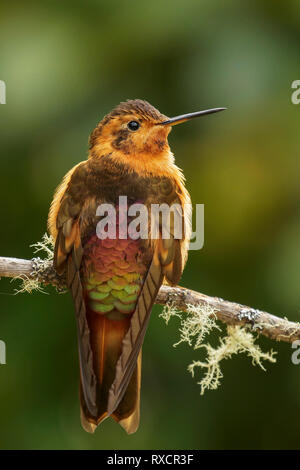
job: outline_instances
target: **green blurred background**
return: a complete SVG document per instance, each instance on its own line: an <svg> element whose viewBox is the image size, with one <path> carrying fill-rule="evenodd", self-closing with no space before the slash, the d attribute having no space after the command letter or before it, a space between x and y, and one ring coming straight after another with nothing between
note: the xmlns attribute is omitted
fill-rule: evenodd
<svg viewBox="0 0 300 470"><path fill-rule="evenodd" d="M86 158L88 135L99 120L117 104L127 98L144 98L169 116L216 106L228 106L229 111L184 125L173 130L169 140L178 165L183 168L193 203L205 203L205 249L191 252L182 281L184 286L263 309L300 321L300 277L299 107L291 104L291 82L300 78L300 6L298 1L187 0L129 2L112 0L2 2L0 9L0 78L7 84L7 105L0 105L0 184L1 255L30 258L32 254L31 244L41 239L46 229L47 212L55 187L74 164ZM300 448L299 424L300 404L300 367L291 363L291 345L258 339L264 349L278 350L278 364L267 364L267 372L252 366L249 358L240 355L223 364L224 379L220 388L201 396L199 387L186 370L188 364L201 355L184 345L175 349L171 346L178 338L178 323L174 319L167 328L158 316L159 306L154 309L144 346L141 424L137 433L129 437L114 421L106 420L92 436L81 429L79 417L76 334L70 295L58 295L49 287L46 294L12 295L18 284L2 279L0 299L0 338L7 343L7 364L0 366L0 449L141 449ZM215 345L216 336L209 339Z"/></svg>

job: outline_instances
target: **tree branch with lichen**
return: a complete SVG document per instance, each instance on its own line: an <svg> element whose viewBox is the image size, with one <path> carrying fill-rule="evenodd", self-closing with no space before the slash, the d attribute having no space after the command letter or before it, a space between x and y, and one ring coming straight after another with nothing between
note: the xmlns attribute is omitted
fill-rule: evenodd
<svg viewBox="0 0 300 470"><path fill-rule="evenodd" d="M227 301L217 297L213 297L182 287L171 287L163 285L160 290L156 299L156 304L166 305L168 304L180 311L186 312L192 307L206 306L211 308L217 319L228 325L237 325L242 326L249 325L260 334L277 341L292 342L300 338L300 323L293 322L286 319L278 317L269 313L233 302ZM0 257L0 277L17 278L25 281L25 290L29 291L34 289L35 284L53 285L61 290L66 289L65 279L57 274L54 270L51 258L42 259L38 257L30 260L4 257Z"/></svg>
<svg viewBox="0 0 300 470"><path fill-rule="evenodd" d="M168 323L171 317L180 317L180 339L174 346L184 342L195 349L205 348L206 352L206 362L195 361L187 367L193 376L195 367L206 369L206 373L200 382L202 394L207 388L214 389L218 387L222 374L219 363L233 354L243 352L252 357L252 362L262 367L262 360L268 360L275 363L273 351L266 353L262 352L258 345L254 343L257 335L263 335L273 340L291 343L300 338L300 323L292 322L285 318L281 318L266 312L216 297L212 297L183 287L170 287L163 284L156 298L156 303L165 306L160 316ZM23 286L18 292L31 292L36 289L40 289L42 285L53 285L59 291L66 289L65 279L57 274L53 267L53 240L45 234L43 241L33 245L35 252L43 251L47 254L45 258L36 257L30 260L14 258L0 257L0 278L5 277L22 280ZM204 338L214 329L221 330L215 321L219 321L227 325L227 335L220 338L220 345L215 349L209 344L203 344ZM185 312L185 316L180 312Z"/></svg>

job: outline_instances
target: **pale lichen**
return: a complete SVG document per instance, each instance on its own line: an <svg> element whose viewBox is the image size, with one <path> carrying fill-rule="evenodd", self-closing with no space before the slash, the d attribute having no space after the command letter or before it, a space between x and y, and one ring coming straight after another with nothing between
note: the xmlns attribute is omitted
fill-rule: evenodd
<svg viewBox="0 0 300 470"><path fill-rule="evenodd" d="M160 315L166 322L167 325L172 316L176 316L180 318L180 329L179 327L180 337L179 341L174 344L174 348L185 341L188 345L196 349L200 347L206 335L210 333L215 328L219 330L220 329L216 322L215 310L211 307L207 305L196 307L192 305L187 305L186 318L182 318L182 314L171 305L167 304Z"/></svg>
<svg viewBox="0 0 300 470"><path fill-rule="evenodd" d="M12 280L16 279L21 280L21 287L15 290L17 294L22 293L31 293L34 291L39 291L45 293L41 286L41 282L39 280L39 273L43 273L47 269L51 267L53 262L54 252L54 241L52 237L46 233L42 236L42 241L37 242L31 245L30 247L34 248L34 254L41 252L43 252L46 256L42 259L38 257L33 259L32 262L33 268L32 277L27 276L23 275L23 276L14 277Z"/></svg>
<svg viewBox="0 0 300 470"><path fill-rule="evenodd" d="M23 276L19 276L12 278L12 281L16 280L20 280L22 282L21 283L20 287L15 289L15 294L30 293L30 294L34 291L38 291L44 293L46 293L41 286L41 284L37 279L33 279L26 276L27 275L21 275Z"/></svg>
<svg viewBox="0 0 300 470"><path fill-rule="evenodd" d="M203 348L206 352L206 360L202 361L196 360L188 366L188 370L194 378L195 368L199 367L205 370L204 377L198 382L202 396L207 389L213 390L217 389L223 376L220 364L222 360L230 358L233 354L245 353L252 358L252 364L260 366L265 371L262 361L276 362L274 351L267 352L263 352L255 342L256 338L246 327L236 326L227 326L227 335L219 338L219 345L215 348L210 345L204 343L205 337L215 329L221 331L216 321L215 311L209 306L200 305L196 306L188 305L186 313L182 313L169 304L164 307L161 317L168 323L171 317L175 316L180 318L180 325L179 329L180 335L179 341L174 346L184 342L195 349Z"/></svg>
<svg viewBox="0 0 300 470"><path fill-rule="evenodd" d="M54 247L55 243L53 238L52 236L45 233L42 238L42 241L37 242L29 246L34 249L34 254L38 253L39 252L45 252L47 261L52 261L54 256Z"/></svg>

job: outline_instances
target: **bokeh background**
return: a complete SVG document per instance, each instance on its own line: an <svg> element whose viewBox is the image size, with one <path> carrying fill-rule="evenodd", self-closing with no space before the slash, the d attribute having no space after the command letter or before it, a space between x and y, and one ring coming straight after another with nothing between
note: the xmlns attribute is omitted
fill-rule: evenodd
<svg viewBox="0 0 300 470"><path fill-rule="evenodd" d="M87 156L87 136L100 119L123 99L145 98L169 116L216 106L228 106L228 111L180 126L173 130L169 140L178 165L183 168L194 203L205 203L205 247L200 251L192 251L182 281L184 286L263 309L300 321L300 276L299 107L291 103L291 82L300 78L300 6L297 0L276 1L158 0L130 2L112 0L56 1L1 2L0 13L0 78L7 84L7 105L0 105L0 185L1 255L30 258L32 254L31 244L41 239L45 231L48 208L55 188L68 169ZM79 424L78 373L75 325L71 298L47 288L47 294L13 295L18 285L2 278L0 294L0 338L7 343L7 364L0 366L0 449L162 449L299 448L300 367L291 363L291 345L259 339L262 348L278 350L277 364L266 364L267 372L252 366L250 359L241 355L223 364L224 377L220 388L200 396L199 386L187 371L187 365L201 354L184 345L175 349L171 346L178 338L178 323L174 319L167 328L158 315L160 307L154 309L144 346L141 424L137 433L129 437L114 421L106 420L93 436L85 433ZM216 345L217 338L212 336L209 341Z"/></svg>

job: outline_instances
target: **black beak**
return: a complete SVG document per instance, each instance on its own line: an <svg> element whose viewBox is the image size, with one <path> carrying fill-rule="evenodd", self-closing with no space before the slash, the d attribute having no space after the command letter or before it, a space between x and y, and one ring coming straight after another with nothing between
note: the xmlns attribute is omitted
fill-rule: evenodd
<svg viewBox="0 0 300 470"><path fill-rule="evenodd" d="M211 114L228 109L224 107L219 107L221 108L214 108L197 112L180 115L169 119L163 122L157 123L159 125L169 125L171 126L179 124L187 121L191 119L205 115Z"/></svg>

